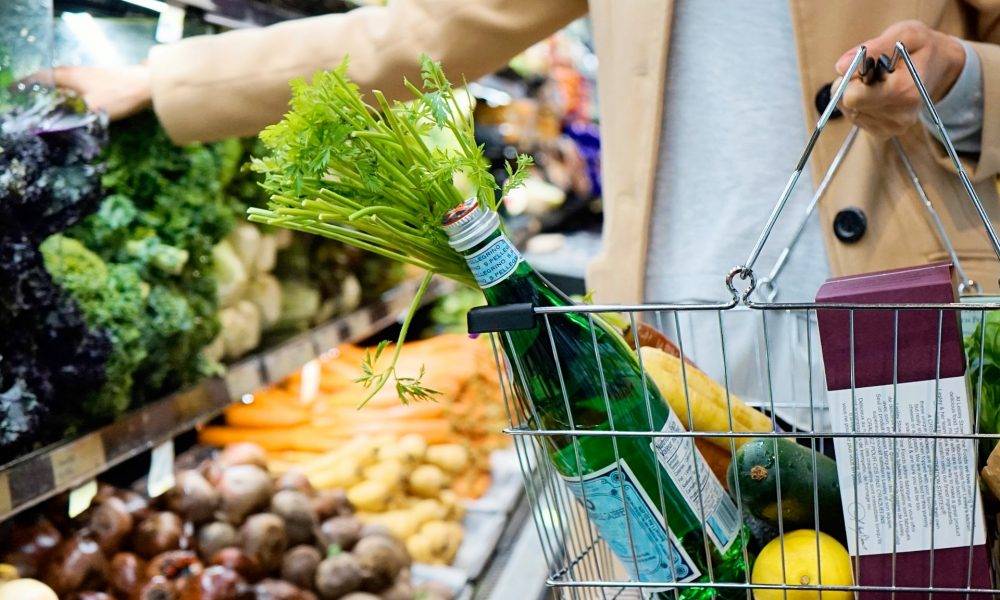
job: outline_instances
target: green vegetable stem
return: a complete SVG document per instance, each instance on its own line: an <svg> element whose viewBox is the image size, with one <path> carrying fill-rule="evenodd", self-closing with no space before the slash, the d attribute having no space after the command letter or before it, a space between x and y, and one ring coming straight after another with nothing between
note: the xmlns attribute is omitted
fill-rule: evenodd
<svg viewBox="0 0 1000 600"><path fill-rule="evenodd" d="M249 208L249 220L321 235L428 271L410 307L405 323L410 321L433 274L439 274L474 288L475 281L464 259L450 248L439 223L446 212L472 195L485 207L496 209L497 198L523 183L532 161L529 156L519 156L502 189L492 177L481 147L475 143L474 126L466 95L455 91L437 62L421 56L422 87L405 80L413 101L390 103L379 91L373 91L374 105L366 103L358 87L347 78L347 60L333 71L316 73L311 84L301 80L293 82L290 109L282 121L267 128L260 136L268 153L254 161L253 168L264 176L263 186L271 196L267 208ZM363 381L372 396L393 379L402 400L429 398L435 393L419 386L419 377L396 377L395 363L408 328L404 327L389 365L382 373L373 372L374 357L368 357Z"/></svg>

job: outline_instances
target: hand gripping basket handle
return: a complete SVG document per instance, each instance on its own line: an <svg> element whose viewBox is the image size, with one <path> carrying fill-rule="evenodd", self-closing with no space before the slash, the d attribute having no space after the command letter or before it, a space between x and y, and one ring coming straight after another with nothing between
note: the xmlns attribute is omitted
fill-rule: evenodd
<svg viewBox="0 0 1000 600"><path fill-rule="evenodd" d="M848 84L857 72L867 84L878 79L884 71L893 71L898 59L902 59L916 86L924 108L928 111L967 194L978 212L996 255L1000 262L1000 239L981 202L923 83L903 43L897 41L892 59L882 56L877 61L866 56L866 48L861 45L820 117L794 169L770 214L760 234L743 265L733 268L726 277L726 282L735 302L751 305L749 298L756 286L753 268L782 211L787 203L819 137L844 94ZM957 256L932 205L923 190L908 158L896 140L894 144L925 206L931 214L934 225L954 262ZM856 136L856 127L848 136L817 189L807 209L806 217L812 211ZM791 247L786 247L781 254L771 275L763 280L770 288L770 300L774 297L771 282L787 259ZM805 218L794 233L792 244L800 236L805 226ZM961 274L964 286L979 286L965 276L964 270ZM737 289L737 280L747 282L743 290Z"/></svg>

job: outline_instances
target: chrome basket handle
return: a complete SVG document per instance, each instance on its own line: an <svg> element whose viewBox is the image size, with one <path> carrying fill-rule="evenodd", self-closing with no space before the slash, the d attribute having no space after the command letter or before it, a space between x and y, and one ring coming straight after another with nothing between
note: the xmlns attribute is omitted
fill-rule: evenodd
<svg viewBox="0 0 1000 600"><path fill-rule="evenodd" d="M864 79L880 68L892 71L901 57L916 86L924 108L928 111L967 194L978 212L996 255L1000 262L1000 240L978 196L924 85L903 43L898 41L895 45L893 56L887 65L866 57L867 50L864 45L859 48L819 119L793 171L781 193L752 249L743 265L733 268L725 280L735 302L763 307L766 303L751 302L750 297L756 286L753 268L779 217L792 193L820 135L843 96L849 83L857 72ZM773 282L784 265L793 246L803 231L807 220L853 142L857 129L856 125L848 135L823 178L789 244L782 252L771 272L760 280L768 304L775 299L776 293ZM961 278L960 291L979 290L979 284L969 278L961 268L957 255L933 206L925 194L908 158L897 141L895 145L909 176L916 187L921 200L931 215L935 228L958 270ZM746 289L739 290L736 281L746 282Z"/></svg>

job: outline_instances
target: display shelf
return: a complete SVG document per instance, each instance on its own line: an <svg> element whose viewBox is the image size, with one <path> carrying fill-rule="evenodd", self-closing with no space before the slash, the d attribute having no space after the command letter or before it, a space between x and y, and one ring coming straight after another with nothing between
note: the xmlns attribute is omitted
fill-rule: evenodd
<svg viewBox="0 0 1000 600"><path fill-rule="evenodd" d="M377 302L344 316L327 322L271 348L237 362L229 367L225 376L206 379L194 387L171 395L131 411L107 426L68 441L61 441L16 459L0 467L0 521L64 491L80 486L107 470L217 416L227 405L236 400L250 401L248 394L263 386L279 381L324 352L342 343L365 339L394 323L407 308L419 283L415 281L407 281L389 291ZM452 291L455 284L436 278L428 288L423 301L428 302Z"/></svg>

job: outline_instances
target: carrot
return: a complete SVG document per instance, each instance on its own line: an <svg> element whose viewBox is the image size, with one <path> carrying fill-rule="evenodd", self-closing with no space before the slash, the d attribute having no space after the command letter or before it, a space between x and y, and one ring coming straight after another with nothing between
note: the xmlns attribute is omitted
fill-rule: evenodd
<svg viewBox="0 0 1000 600"><path fill-rule="evenodd" d="M293 405L280 405L274 402L255 402L250 405L235 404L226 409L225 414L227 424L231 426L244 427L290 427L310 423L310 414L301 408Z"/></svg>

